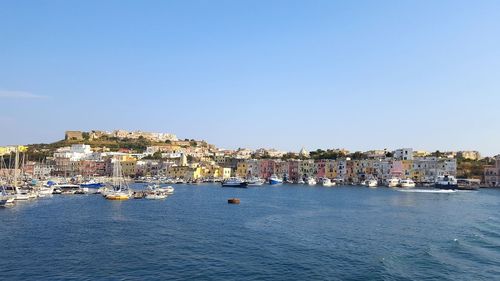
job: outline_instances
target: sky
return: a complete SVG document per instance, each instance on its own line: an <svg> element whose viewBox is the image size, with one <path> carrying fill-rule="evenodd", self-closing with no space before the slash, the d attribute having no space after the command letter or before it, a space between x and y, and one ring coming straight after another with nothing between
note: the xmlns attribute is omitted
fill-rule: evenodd
<svg viewBox="0 0 500 281"><path fill-rule="evenodd" d="M275 148L283 150L346 148L351 150L392 149L411 147L421 150L478 150L485 155L500 154L500 1L363 0L353 1L313 0L170 1L90 0L81 1L1 0L0 6L0 145L51 142L62 139L66 130L138 130L175 133L179 138L202 139L224 148Z"/></svg>

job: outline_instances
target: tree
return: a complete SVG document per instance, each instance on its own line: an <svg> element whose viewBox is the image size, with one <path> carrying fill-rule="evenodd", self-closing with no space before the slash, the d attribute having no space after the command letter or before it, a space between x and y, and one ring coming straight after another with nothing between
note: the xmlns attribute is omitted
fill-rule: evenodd
<svg viewBox="0 0 500 281"><path fill-rule="evenodd" d="M83 131L82 136L84 140L89 140L90 138L90 134L88 132L84 132Z"/></svg>

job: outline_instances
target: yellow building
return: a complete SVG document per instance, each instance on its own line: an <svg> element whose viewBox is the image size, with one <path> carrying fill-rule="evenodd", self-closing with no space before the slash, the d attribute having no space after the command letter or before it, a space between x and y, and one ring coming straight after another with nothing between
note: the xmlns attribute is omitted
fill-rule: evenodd
<svg viewBox="0 0 500 281"><path fill-rule="evenodd" d="M413 161L411 160L403 160L402 163L403 175L406 177L410 178L412 176L413 166Z"/></svg>
<svg viewBox="0 0 500 281"><path fill-rule="evenodd" d="M221 178L226 179L231 177L231 174L232 170L233 169L229 168L220 167L219 170L219 174Z"/></svg>
<svg viewBox="0 0 500 281"><path fill-rule="evenodd" d="M325 177L332 179L336 178L338 176L337 167L337 163L334 161L327 161L325 164Z"/></svg>
<svg viewBox="0 0 500 281"><path fill-rule="evenodd" d="M190 167L186 166L173 166L169 168L167 172L167 176L170 178L184 178L190 169Z"/></svg>
<svg viewBox="0 0 500 281"><path fill-rule="evenodd" d="M135 175L136 171L135 170L137 162L137 160L135 159L127 159L129 160L121 161L120 161L122 172L124 176L130 176Z"/></svg>
<svg viewBox="0 0 500 281"><path fill-rule="evenodd" d="M246 162L241 162L237 164L236 176L241 178L245 178L247 177L248 165Z"/></svg>
<svg viewBox="0 0 500 281"><path fill-rule="evenodd" d="M186 172L183 179L194 180L198 179L202 177L202 168L198 166L198 167L189 168Z"/></svg>

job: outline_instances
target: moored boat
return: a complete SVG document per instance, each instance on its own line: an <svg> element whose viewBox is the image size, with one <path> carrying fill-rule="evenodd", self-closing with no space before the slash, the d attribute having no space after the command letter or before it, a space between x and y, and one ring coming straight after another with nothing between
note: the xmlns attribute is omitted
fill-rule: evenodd
<svg viewBox="0 0 500 281"><path fill-rule="evenodd" d="M246 188L248 184L240 178L232 177L233 178L229 178L221 182L221 186L224 187L233 187Z"/></svg>
<svg viewBox="0 0 500 281"><path fill-rule="evenodd" d="M399 182L399 187L404 188L412 188L416 186L415 182L411 179L401 179Z"/></svg>
<svg viewBox="0 0 500 281"><path fill-rule="evenodd" d="M272 185L278 185L283 183L283 180L278 177L277 176L273 174L269 179L269 184Z"/></svg>
<svg viewBox="0 0 500 281"><path fill-rule="evenodd" d="M333 182L328 178L323 178L321 181L322 186L327 187L331 187L335 185L335 182Z"/></svg>

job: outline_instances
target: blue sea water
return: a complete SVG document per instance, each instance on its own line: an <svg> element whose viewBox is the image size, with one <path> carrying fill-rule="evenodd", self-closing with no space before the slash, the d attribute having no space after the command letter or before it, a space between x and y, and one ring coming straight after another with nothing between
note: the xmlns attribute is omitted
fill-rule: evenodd
<svg viewBox="0 0 500 281"><path fill-rule="evenodd" d="M291 185L254 187L246 189L224 188L214 184L198 185L176 185L175 194L164 201L132 200L122 202L108 201L98 195L60 196L19 204L15 207L0 209L0 280L500 280L500 190L484 190L451 194L405 193L385 188L338 187L330 188ZM228 205L227 198L236 197L241 199L241 205Z"/></svg>

